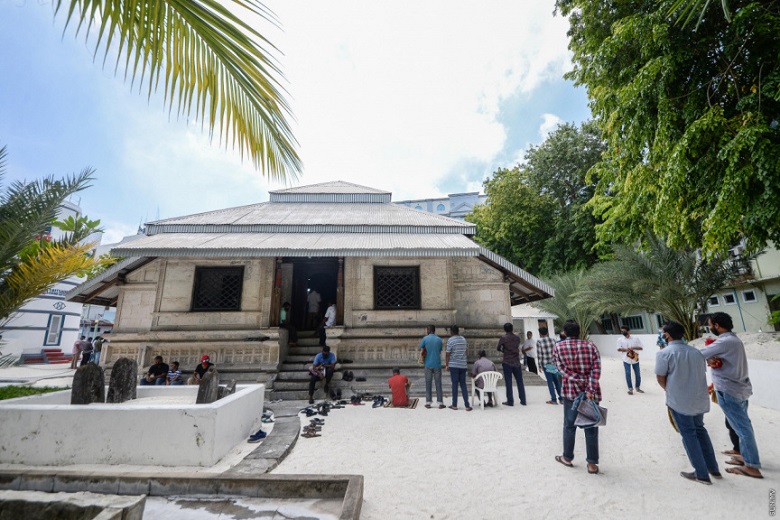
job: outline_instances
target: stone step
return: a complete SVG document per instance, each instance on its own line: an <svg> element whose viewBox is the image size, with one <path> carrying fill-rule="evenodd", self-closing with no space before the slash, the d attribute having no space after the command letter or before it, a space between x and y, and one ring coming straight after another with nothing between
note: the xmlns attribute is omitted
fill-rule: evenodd
<svg viewBox="0 0 780 520"><path fill-rule="evenodd" d="M285 363L311 363L313 359L312 360L312 356L304 355L288 355L286 359L285 358Z"/></svg>
<svg viewBox="0 0 780 520"><path fill-rule="evenodd" d="M306 346L302 346L290 346L288 351L288 355L305 355L314 356L322 351L322 348L318 345Z"/></svg>
<svg viewBox="0 0 780 520"><path fill-rule="evenodd" d="M308 381L309 379L308 371L301 369L302 370L288 371L280 371L276 377L275 381Z"/></svg>
<svg viewBox="0 0 780 520"><path fill-rule="evenodd" d="M301 362L289 363L291 362L286 362L282 364L279 372L285 372L304 371L306 366L308 362L307 363Z"/></svg>

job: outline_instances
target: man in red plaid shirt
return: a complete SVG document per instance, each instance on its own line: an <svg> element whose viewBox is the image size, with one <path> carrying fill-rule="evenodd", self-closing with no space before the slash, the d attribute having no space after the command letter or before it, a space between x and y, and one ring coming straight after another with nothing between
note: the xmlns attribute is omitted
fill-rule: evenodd
<svg viewBox="0 0 780 520"><path fill-rule="evenodd" d="M587 398L597 403L601 401L601 393L599 382L601 370L600 355L596 346L591 342L579 339L580 327L576 321L570 320L563 326L567 339L556 344L553 349L553 361L560 373L562 380L562 390L564 410L563 433L563 454L554 459L567 467L572 467L576 432L575 420L578 412L571 407L577 396L585 392ZM594 474L598 473L598 427L585 428L587 468L589 473Z"/></svg>

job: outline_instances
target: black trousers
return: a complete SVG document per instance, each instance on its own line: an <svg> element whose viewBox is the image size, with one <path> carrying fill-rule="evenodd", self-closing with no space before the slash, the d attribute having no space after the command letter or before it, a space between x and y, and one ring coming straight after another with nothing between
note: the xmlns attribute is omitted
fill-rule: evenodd
<svg viewBox="0 0 780 520"><path fill-rule="evenodd" d="M314 376L310 376L309 389L309 394L310 398L313 396L317 382L321 381L320 380L319 376ZM325 368L325 386L328 387L331 380L333 376L334 370L331 368Z"/></svg>

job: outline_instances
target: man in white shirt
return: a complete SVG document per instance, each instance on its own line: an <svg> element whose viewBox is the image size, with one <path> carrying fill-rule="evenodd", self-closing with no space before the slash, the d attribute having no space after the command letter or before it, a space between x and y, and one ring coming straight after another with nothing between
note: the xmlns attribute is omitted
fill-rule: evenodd
<svg viewBox="0 0 780 520"><path fill-rule="evenodd" d="M617 350L622 353L622 358L624 365L626 380L628 388L628 394L633 396L633 390L634 386L632 383L631 372L632 368L635 374L636 390L639 393L645 393L640 388L641 380L638 351L644 350L638 338L631 337L630 328L624 325L621 328L622 337L617 340Z"/></svg>
<svg viewBox="0 0 780 520"><path fill-rule="evenodd" d="M324 315L321 326L319 330L319 335L320 345L323 346L326 344L326 328L334 326L336 322L336 307L335 303L328 302L328 306Z"/></svg>
<svg viewBox="0 0 780 520"><path fill-rule="evenodd" d="M317 327L320 322L319 317L319 307L321 302L321 298L317 290L312 288L307 297L308 312L307 319L307 329L312 330Z"/></svg>
<svg viewBox="0 0 780 520"><path fill-rule="evenodd" d="M522 352L525 357L527 367L529 372L537 373L536 358L536 340L533 339L533 333L530 331L528 331L522 348Z"/></svg>

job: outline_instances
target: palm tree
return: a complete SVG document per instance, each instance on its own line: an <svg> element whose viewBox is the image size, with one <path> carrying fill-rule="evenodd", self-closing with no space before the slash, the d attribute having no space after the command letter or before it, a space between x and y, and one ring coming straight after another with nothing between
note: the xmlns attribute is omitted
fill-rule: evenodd
<svg viewBox="0 0 780 520"><path fill-rule="evenodd" d="M622 245L614 246L614 259L594 266L587 277L573 296L576 305L584 305L601 313L628 313L646 310L658 312L667 318L682 324L688 341L699 337L697 313L705 310L708 298L738 275L738 266L724 257L704 258L697 251L687 250L679 251L669 247L663 239L653 235L645 235L646 250L642 251Z"/></svg>
<svg viewBox="0 0 780 520"><path fill-rule="evenodd" d="M555 294L553 298L541 300L532 304L538 308L558 316L555 321L556 327L560 329L566 320L576 320L580 326L582 339L587 339L589 328L601 315L586 304L575 301L573 297L581 288L588 275L586 270L581 269L555 275L545 280L554 290Z"/></svg>
<svg viewBox="0 0 780 520"><path fill-rule="evenodd" d="M282 94L280 69L270 52L276 48L242 18L255 15L276 25L276 16L256 0L70 0L64 8L62 0L57 0L54 13L66 13L65 27L72 23L87 36L96 32L95 55L102 48L104 65L112 45L116 50L115 72L122 62L125 78L133 83L137 80L147 85L149 98L161 85L164 92L164 102L171 111L175 106L178 115L193 116L209 126L212 135L217 132L221 142L237 146L242 156L246 153L263 173L273 179L284 180L289 176L295 177L302 167L295 148L296 143L286 118L290 115L290 109Z"/></svg>
<svg viewBox="0 0 780 520"><path fill-rule="evenodd" d="M34 182L16 181L0 193L0 326L6 323L19 308L53 284L75 275L85 274L92 270L110 264L111 260L91 258L90 254L91 244L78 243L84 236L97 230L94 226L85 226L78 232L71 233L66 239L50 243L44 239L44 231L55 219L58 208L67 197L86 188L92 179L90 170L85 170L78 174L58 181L51 177ZM0 189L4 178L7 153L6 146L0 149Z"/></svg>
<svg viewBox="0 0 780 520"><path fill-rule="evenodd" d="M715 3L710 0L675 0L668 11L670 16L677 13L677 23L683 22L683 26L685 26L698 16L696 28L700 25L711 3ZM720 2L724 17L729 23L732 19L731 12L729 5L729 0L721 0Z"/></svg>

